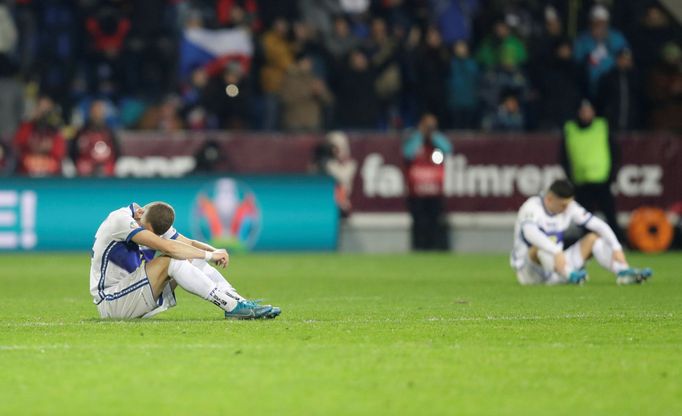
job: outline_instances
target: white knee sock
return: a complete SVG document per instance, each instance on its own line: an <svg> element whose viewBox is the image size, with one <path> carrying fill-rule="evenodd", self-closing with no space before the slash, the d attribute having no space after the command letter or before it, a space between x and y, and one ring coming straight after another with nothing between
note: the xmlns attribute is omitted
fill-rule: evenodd
<svg viewBox="0 0 682 416"><path fill-rule="evenodd" d="M232 285L224 278L222 274L203 259L195 259L191 261L194 266L198 268L218 286L219 290L232 296L240 300L246 299L243 296L239 295Z"/></svg>
<svg viewBox="0 0 682 416"><path fill-rule="evenodd" d="M191 293L196 295L215 304L225 311L232 311L237 305L238 300L220 290L214 282L199 269L186 260L181 260L171 259L168 268L168 274L177 282L179 286Z"/></svg>
<svg viewBox="0 0 682 416"><path fill-rule="evenodd" d="M617 262L613 261L613 250L608 245L602 238L598 238L595 242L592 248L592 253L594 257L601 266L606 269L614 273L617 273L629 267L627 263Z"/></svg>

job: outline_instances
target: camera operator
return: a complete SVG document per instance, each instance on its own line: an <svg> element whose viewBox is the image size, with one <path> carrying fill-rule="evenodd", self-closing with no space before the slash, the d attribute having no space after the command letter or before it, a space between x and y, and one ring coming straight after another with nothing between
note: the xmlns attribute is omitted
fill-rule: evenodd
<svg viewBox="0 0 682 416"><path fill-rule="evenodd" d="M402 152L406 162L406 175L408 179L408 197L407 202L412 218L412 226L411 233L413 250L445 250L449 249L447 226L443 217L445 203L443 189L445 171L444 167L445 157L452 152L453 146L445 136L437 130L438 122L434 114L424 114L420 120L417 130L413 132L403 144Z"/></svg>

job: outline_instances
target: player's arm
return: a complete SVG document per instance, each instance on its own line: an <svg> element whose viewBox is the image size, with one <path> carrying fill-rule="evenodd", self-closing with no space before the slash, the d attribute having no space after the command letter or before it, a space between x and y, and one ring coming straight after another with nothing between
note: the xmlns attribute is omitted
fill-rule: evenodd
<svg viewBox="0 0 682 416"><path fill-rule="evenodd" d="M566 259L560 245L550 239L540 228L537 224L527 221L522 224L521 228L522 236L531 246L543 251L551 253L554 257L554 265L555 271L562 275L566 275L568 272L566 269Z"/></svg>
<svg viewBox="0 0 682 416"><path fill-rule="evenodd" d="M622 246L614 232L607 223L600 218L595 216L580 205L575 202L571 206L571 217L574 223L587 229L595 233L601 237L613 251L613 258L615 261L626 262Z"/></svg>
<svg viewBox="0 0 682 416"><path fill-rule="evenodd" d="M577 225L583 227L595 233L605 240L606 243L615 251L622 251L622 247L615 234L608 224L600 218L595 216L590 212L586 210L576 202L573 202L570 207L571 211L570 213L572 221Z"/></svg>
<svg viewBox="0 0 682 416"><path fill-rule="evenodd" d="M526 222L522 225L521 229L523 237L526 241L540 250L548 252L555 255L562 251L560 246L549 238L539 227L537 224L530 222Z"/></svg>
<svg viewBox="0 0 682 416"><path fill-rule="evenodd" d="M217 263L219 266L226 267L229 263L229 253L224 249L218 249L206 243L196 240L190 239L181 234L178 233L177 237L175 237L176 241L180 241L181 242L192 246L201 250L213 252L218 251L225 253L226 257L225 261L221 261Z"/></svg>
<svg viewBox="0 0 682 416"><path fill-rule="evenodd" d="M212 261L218 264L226 265L227 257L227 253L221 250L204 250L177 240L164 239L147 230L143 230L138 232L132 237L132 241L136 243L164 253L173 258L182 260L195 259L204 259L207 261Z"/></svg>
<svg viewBox="0 0 682 416"><path fill-rule="evenodd" d="M178 234L177 238L176 236L176 241L179 241L192 246L199 249L207 251L214 251L219 250L215 248L206 243L195 240L190 239L181 234Z"/></svg>

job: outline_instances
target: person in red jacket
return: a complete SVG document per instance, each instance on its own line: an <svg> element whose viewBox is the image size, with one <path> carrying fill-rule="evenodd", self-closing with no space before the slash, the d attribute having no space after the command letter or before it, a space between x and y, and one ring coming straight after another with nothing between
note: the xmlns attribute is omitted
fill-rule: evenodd
<svg viewBox="0 0 682 416"><path fill-rule="evenodd" d="M403 144L402 151L405 159L409 193L407 202L412 218L412 248L416 250L447 250L449 246L447 228L443 216L445 209L444 191L443 187L445 174L444 163L446 155L452 153L452 144L438 129L437 118L432 114L427 113L421 117L418 127L407 139Z"/></svg>
<svg viewBox="0 0 682 416"><path fill-rule="evenodd" d="M61 120L58 110L50 97L43 96L38 101L34 115L31 120L21 124L14 138L15 145L18 155L18 173L32 176L47 176L60 175L62 171L62 163L66 150L65 140L61 133Z"/></svg>
<svg viewBox="0 0 682 416"><path fill-rule="evenodd" d="M90 106L89 117L87 122L71 142L69 152L79 176L114 176L115 166L119 153L118 141L114 132L106 123L106 103L101 100L94 100Z"/></svg>

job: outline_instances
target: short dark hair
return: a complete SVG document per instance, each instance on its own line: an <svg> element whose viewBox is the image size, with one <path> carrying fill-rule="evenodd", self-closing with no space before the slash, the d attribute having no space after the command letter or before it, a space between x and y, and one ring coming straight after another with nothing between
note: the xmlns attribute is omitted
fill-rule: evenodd
<svg viewBox="0 0 682 416"><path fill-rule="evenodd" d="M153 232L158 235L161 235L168 231L174 222L175 216L175 212L171 205L164 202L157 201L146 205L144 216L145 222L151 226Z"/></svg>
<svg viewBox="0 0 682 416"><path fill-rule="evenodd" d="M573 198L575 195L575 189L573 184L569 180L565 179L560 179L556 180L550 185L548 190L560 198Z"/></svg>

